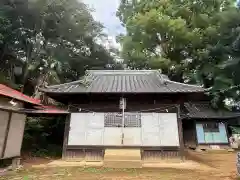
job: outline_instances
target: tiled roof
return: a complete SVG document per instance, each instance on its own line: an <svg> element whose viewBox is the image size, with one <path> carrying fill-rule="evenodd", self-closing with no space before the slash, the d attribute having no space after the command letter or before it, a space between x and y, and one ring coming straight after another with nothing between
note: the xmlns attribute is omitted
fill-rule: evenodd
<svg viewBox="0 0 240 180"><path fill-rule="evenodd" d="M38 99L33 98L26 95L9 87L2 84L0 84L0 95L8 97L21 101L37 105L40 105L41 103L42 102Z"/></svg>
<svg viewBox="0 0 240 180"><path fill-rule="evenodd" d="M49 86L43 89L39 89L42 91L51 93L174 93L197 92L204 92L205 89L199 86L186 84L170 81L167 76L162 74L156 70L89 70L85 75L82 80L76 81L69 83L52 86Z"/></svg>
<svg viewBox="0 0 240 180"><path fill-rule="evenodd" d="M229 111L224 109L218 110L213 109L209 103L184 103L184 105L188 112L186 115L187 115L187 118L191 118L212 119L220 119L229 118L240 117L240 113L234 112Z"/></svg>

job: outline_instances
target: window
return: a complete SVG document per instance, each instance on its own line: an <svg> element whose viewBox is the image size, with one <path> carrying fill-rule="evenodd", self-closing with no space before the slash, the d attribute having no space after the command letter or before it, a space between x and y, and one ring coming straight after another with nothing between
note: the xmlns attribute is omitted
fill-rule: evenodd
<svg viewBox="0 0 240 180"><path fill-rule="evenodd" d="M120 113L106 113L104 117L104 126L107 127L117 127L121 128L123 124L122 121L122 114ZM127 113L123 116L125 116L124 123L124 127L141 127L141 117L140 113Z"/></svg>
<svg viewBox="0 0 240 180"><path fill-rule="evenodd" d="M219 124L217 123L205 123L207 124L203 124L203 128L204 132L219 132Z"/></svg>
<svg viewBox="0 0 240 180"><path fill-rule="evenodd" d="M106 113L104 116L104 127L122 127L122 114L118 113Z"/></svg>
<svg viewBox="0 0 240 180"><path fill-rule="evenodd" d="M141 127L141 114L139 113L127 113L126 115L125 113L124 126L125 127Z"/></svg>

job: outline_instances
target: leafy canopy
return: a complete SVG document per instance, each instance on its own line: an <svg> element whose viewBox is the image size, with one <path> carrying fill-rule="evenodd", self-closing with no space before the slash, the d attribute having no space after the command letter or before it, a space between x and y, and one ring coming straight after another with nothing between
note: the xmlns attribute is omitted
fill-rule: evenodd
<svg viewBox="0 0 240 180"><path fill-rule="evenodd" d="M126 28L127 33L119 38L123 47L121 54L123 58L130 68L139 69L160 69L165 73L169 75L172 80L183 82L203 84L207 88L211 88L210 94L214 99L216 103L229 96L233 97L236 92L239 82L237 75L239 72L239 31L240 27L239 14L239 9L235 6L235 2L231 0L201 0L197 1L187 0L154 0L150 1L144 0L122 0L118 10L118 16Z"/></svg>

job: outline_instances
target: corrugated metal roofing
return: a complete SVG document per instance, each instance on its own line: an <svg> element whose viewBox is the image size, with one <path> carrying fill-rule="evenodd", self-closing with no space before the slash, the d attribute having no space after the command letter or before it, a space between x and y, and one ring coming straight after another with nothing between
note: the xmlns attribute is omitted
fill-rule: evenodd
<svg viewBox="0 0 240 180"><path fill-rule="evenodd" d="M8 110L22 112L30 113L49 114L67 114L68 112L68 111L56 108L57 107L51 106L45 106L41 104L41 100L30 97L22 93L7 86L2 84L0 84L0 95L8 97L21 101L33 104L37 106L33 107L37 109L29 109L12 107L4 106L0 106L0 109L4 110Z"/></svg>
<svg viewBox="0 0 240 180"><path fill-rule="evenodd" d="M45 92L62 93L160 93L193 92L204 92L205 89L199 86L191 85L170 81L167 76L162 74L156 70L95 70L91 70L86 73L82 80L69 83L45 87L47 88L41 90Z"/></svg>
<svg viewBox="0 0 240 180"><path fill-rule="evenodd" d="M189 118L193 118L210 119L220 119L229 118L240 117L240 113L234 112L229 111L224 109L220 110L217 110L213 109L209 103L184 103L184 105L188 112L187 117Z"/></svg>
<svg viewBox="0 0 240 180"><path fill-rule="evenodd" d="M38 99L33 98L26 95L9 87L2 84L0 84L0 95L1 95L12 98L18 100L29 103L37 105L40 105L41 103L42 102Z"/></svg>

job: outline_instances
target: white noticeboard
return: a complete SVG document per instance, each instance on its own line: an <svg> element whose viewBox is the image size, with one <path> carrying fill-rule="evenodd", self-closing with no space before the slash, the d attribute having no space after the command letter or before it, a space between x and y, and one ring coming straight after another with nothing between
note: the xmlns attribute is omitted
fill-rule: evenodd
<svg viewBox="0 0 240 180"><path fill-rule="evenodd" d="M104 127L104 113L72 113L70 121L70 128L68 140L68 145L75 145L90 146L94 145L115 146L155 146L153 147L162 146L179 146L179 138L177 118L177 113L141 113L141 127Z"/></svg>
<svg viewBox="0 0 240 180"><path fill-rule="evenodd" d="M122 130L121 128L111 127L106 127L104 130L104 145L107 146L121 146L122 144Z"/></svg>
<svg viewBox="0 0 240 180"><path fill-rule="evenodd" d="M142 132L142 146L159 146L161 145L160 140L160 138L159 133L160 135L159 128L159 123L158 114L156 113L143 113L141 114Z"/></svg>
<svg viewBox="0 0 240 180"><path fill-rule="evenodd" d="M141 114L142 120L142 146L179 146L179 135L178 131L177 114L175 113L143 113Z"/></svg>
<svg viewBox="0 0 240 180"><path fill-rule="evenodd" d="M71 115L70 124L70 128L68 141L68 145L103 145L103 141L104 123L104 113L72 113Z"/></svg>
<svg viewBox="0 0 240 180"><path fill-rule="evenodd" d="M175 113L160 113L159 115L160 133L161 142L161 146L179 146L179 133L178 129L177 114Z"/></svg>

